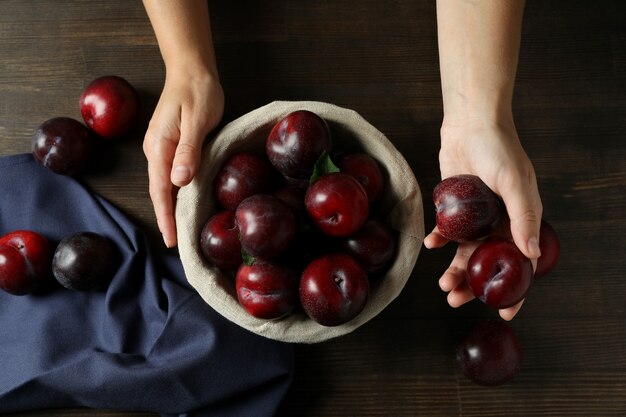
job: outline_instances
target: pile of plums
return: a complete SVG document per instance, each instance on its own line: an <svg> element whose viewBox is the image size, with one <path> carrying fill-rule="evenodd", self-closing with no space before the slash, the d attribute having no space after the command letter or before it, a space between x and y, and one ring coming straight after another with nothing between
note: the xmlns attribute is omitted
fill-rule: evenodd
<svg viewBox="0 0 626 417"><path fill-rule="evenodd" d="M13 295L23 295L45 291L52 289L55 278L64 288L80 291L96 291L106 287L115 273L119 263L118 254L113 243L103 235L92 232L80 232L69 235L55 246L42 234L29 230L15 230L0 237L0 288Z"/></svg>
<svg viewBox="0 0 626 417"><path fill-rule="evenodd" d="M539 245L541 253L534 274L531 262L515 245L507 232L507 215L502 201L479 177L472 175L456 175L443 180L434 188L433 197L436 208L436 223L440 234L448 240L459 242L480 242L468 260L466 280L474 295L485 304L498 309L514 306L525 297L534 279L543 277L553 270L560 255L560 242L554 229L546 220L541 220ZM507 382L519 372L523 358L520 341L511 327L506 323L495 321L484 321L475 325L457 347L457 360L464 375L479 385L497 385Z"/></svg>
<svg viewBox="0 0 626 417"><path fill-rule="evenodd" d="M242 152L231 155L221 167L213 182L215 196L220 207L206 222L201 232L200 247L204 257L211 265L233 273L238 301L247 312L255 317L270 320L280 319L301 308L308 317L325 326L336 326L350 321L362 311L369 299L370 281L381 276L392 261L397 243L395 234L375 213L386 185L381 168L374 158L364 152L354 151L339 153L334 149L330 129L326 121L315 113L307 110L299 110L288 114L274 125L265 142L265 152Z"/></svg>
<svg viewBox="0 0 626 417"><path fill-rule="evenodd" d="M74 175L82 173L89 167L94 155L96 145L94 136L106 139L115 139L120 138L128 134L136 122L138 116L139 104L138 94L132 85L122 77L110 75L98 78L89 83L80 97L79 104L82 117L86 125L70 117L55 117L45 121L36 130L32 139L32 152L36 161L58 174L65 175Z"/></svg>

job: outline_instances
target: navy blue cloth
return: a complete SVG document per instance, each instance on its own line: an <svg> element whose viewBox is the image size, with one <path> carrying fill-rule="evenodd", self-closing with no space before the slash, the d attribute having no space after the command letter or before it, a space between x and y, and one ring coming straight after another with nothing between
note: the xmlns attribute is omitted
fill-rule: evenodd
<svg viewBox="0 0 626 417"><path fill-rule="evenodd" d="M76 180L55 174L35 162L29 153L0 158L0 235L20 228L39 232L56 244L65 236L81 231L97 232L113 240L121 253L122 263L105 292L78 292L60 288L38 295L16 296L0 291L0 413L57 407L83 407L151 411L166 416L270 416L275 414L291 382L293 369L293 346L259 337L231 323L210 308L188 284L178 258L149 247L143 234L125 215L100 196L90 192Z"/></svg>

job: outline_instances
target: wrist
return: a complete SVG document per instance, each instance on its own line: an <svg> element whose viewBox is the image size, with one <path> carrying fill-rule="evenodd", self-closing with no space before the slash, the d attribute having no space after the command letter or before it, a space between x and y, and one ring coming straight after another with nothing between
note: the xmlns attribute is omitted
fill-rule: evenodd
<svg viewBox="0 0 626 417"><path fill-rule="evenodd" d="M443 97L444 121L466 124L473 122L491 122L497 123L504 121L512 120L512 92L507 88L500 88L486 87L483 85L474 87L470 86L463 88L442 87Z"/></svg>
<svg viewBox="0 0 626 417"><path fill-rule="evenodd" d="M461 113L445 114L440 131L442 145L451 142L466 141L472 138L500 137L504 138L517 137L516 129L512 113L510 110L500 108L489 112L478 112L474 111Z"/></svg>
<svg viewBox="0 0 626 417"><path fill-rule="evenodd" d="M215 65L210 65L199 59L194 60L181 60L171 63L166 63L166 81L180 81L186 84L193 82L216 84L220 84L219 75Z"/></svg>

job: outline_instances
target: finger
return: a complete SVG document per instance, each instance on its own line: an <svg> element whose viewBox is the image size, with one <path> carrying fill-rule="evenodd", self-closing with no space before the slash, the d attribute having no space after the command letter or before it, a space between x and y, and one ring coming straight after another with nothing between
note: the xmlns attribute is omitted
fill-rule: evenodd
<svg viewBox="0 0 626 417"><path fill-rule="evenodd" d="M439 232L436 226L431 233L424 238L424 246L428 249L440 248L446 245L450 241L443 237Z"/></svg>
<svg viewBox="0 0 626 417"><path fill-rule="evenodd" d="M439 285L442 291L447 292L451 291L463 283L465 279L465 270L456 266L451 265L444 273L439 280Z"/></svg>
<svg viewBox="0 0 626 417"><path fill-rule="evenodd" d="M454 308L457 308L470 301L474 299L475 297L473 293L465 281L462 284L454 289L448 293L447 300L449 305Z"/></svg>
<svg viewBox="0 0 626 417"><path fill-rule="evenodd" d="M510 220L511 234L516 245L527 258L536 259L541 255L539 247L539 235L540 223L542 215L542 206L536 182L533 175L526 184L521 184L518 186L509 188L507 192L502 194Z"/></svg>
<svg viewBox="0 0 626 417"><path fill-rule="evenodd" d="M155 164L149 163L148 169L150 180L149 184L150 196L153 203L155 213L158 227L163 237L165 245L169 248L176 246L176 228L174 214L174 198L177 188L173 186L166 171L155 167Z"/></svg>
<svg viewBox="0 0 626 417"><path fill-rule="evenodd" d="M508 321L512 320L522 307L524 300L523 300L516 304L516 305L509 308L499 310L499 314L501 318L507 321Z"/></svg>
<svg viewBox="0 0 626 417"><path fill-rule="evenodd" d="M173 196L176 191L170 180L170 173L172 165L172 156L175 151L175 142L163 138L159 135L155 133L155 130L148 128L144 142L144 152L148 161L149 189L150 197L153 204L159 230L162 233L164 242L167 247L172 247L176 245L176 229L174 217L174 200Z"/></svg>
<svg viewBox="0 0 626 417"><path fill-rule="evenodd" d="M175 185L181 187L190 183L198 169L202 144L207 133L203 125L196 122L190 114L182 115L181 126L181 134L179 142L176 148L175 154L172 165L171 178L171 182Z"/></svg>
<svg viewBox="0 0 626 417"><path fill-rule="evenodd" d="M447 292L459 286L466 281L468 260L475 249L479 244L475 242L463 243L458 246L455 256L452 261L449 268L447 269L439 280L439 285L442 290Z"/></svg>

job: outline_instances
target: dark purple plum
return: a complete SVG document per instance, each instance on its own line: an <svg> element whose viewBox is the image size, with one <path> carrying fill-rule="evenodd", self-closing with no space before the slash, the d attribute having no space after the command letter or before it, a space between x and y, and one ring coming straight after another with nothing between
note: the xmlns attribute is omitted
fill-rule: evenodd
<svg viewBox="0 0 626 417"><path fill-rule="evenodd" d="M250 265L242 264L239 268L236 275L236 291L239 302L249 314L258 318L271 320L281 318L292 312L298 300L298 292L299 276L294 270L280 263L257 260Z"/></svg>
<svg viewBox="0 0 626 417"><path fill-rule="evenodd" d="M433 192L433 197L436 210L436 223L440 234L447 239L454 241L461 242L477 240L486 236L496 227L503 216L503 206L499 197L476 175L456 175L445 179L438 183Z"/></svg>
<svg viewBox="0 0 626 417"><path fill-rule="evenodd" d="M219 268L226 270L236 270L242 262L241 245L239 239L239 230L235 221L235 210L225 210L214 214L209 219L205 224L201 232L200 243L201 252L207 261Z"/></svg>
<svg viewBox="0 0 626 417"><path fill-rule="evenodd" d="M354 176L361 184L366 191L370 204L379 200L382 196L384 189L384 178L378 162L368 154L364 153L348 153L339 158L337 164L341 172Z"/></svg>
<svg viewBox="0 0 626 417"><path fill-rule="evenodd" d="M118 255L112 242L104 236L93 232L79 232L66 237L58 244L52 260L52 272L59 283L66 288L79 291L92 291L104 289L108 284L117 270L119 262Z"/></svg>
<svg viewBox="0 0 626 417"><path fill-rule="evenodd" d="M75 119L64 117L56 117L43 122L37 129L32 139L32 153L37 162L58 174L71 176L84 172L90 164L95 145L94 141L87 127Z"/></svg>
<svg viewBox="0 0 626 417"><path fill-rule="evenodd" d="M379 272L389 265L395 253L396 243L396 238L391 230L387 225L380 221L375 219L368 219L362 227L352 235L341 240L340 246L343 251L353 256L363 267L368 274L371 274Z"/></svg>
<svg viewBox="0 0 626 417"><path fill-rule="evenodd" d="M332 147L331 133L326 121L313 112L305 110L299 110L290 113L276 123L266 140L266 152L269 159L276 169L286 176L293 178L309 178L317 161L324 151L329 151Z"/></svg>
<svg viewBox="0 0 626 417"><path fill-rule="evenodd" d="M476 323L459 344L457 348L457 361L464 375L476 384L487 386L494 386L503 384L515 377L521 369L523 357L520 341L514 331L508 324L497 321L483 321Z"/></svg>
<svg viewBox="0 0 626 417"><path fill-rule="evenodd" d="M329 235L339 237L349 236L358 230L368 218L369 206L367 195L361 184L353 176L339 172L323 175L308 188L305 197L305 206L308 214L318 228L323 232Z"/></svg>
<svg viewBox="0 0 626 417"><path fill-rule="evenodd" d="M255 194L266 194L274 192L279 186L280 182L280 175L269 161L265 155L262 156L254 153L243 152L232 155L224 164L216 176L214 183L214 187L217 199L223 208L234 210L246 198Z"/></svg>
<svg viewBox="0 0 626 417"><path fill-rule="evenodd" d="M303 271L300 281L299 295L301 304L306 314L315 321L324 326L337 326L345 323L355 318L364 309L369 297L369 283L367 275L358 262L347 254L333 253L316 258Z"/></svg>
<svg viewBox="0 0 626 417"><path fill-rule="evenodd" d="M247 198L240 203L236 210L235 215L240 234L240 240L242 248L246 253L254 257L267 260L280 256L290 247L296 236L298 228L298 224L294 213L289 206L274 196L266 194L257 194Z"/></svg>
<svg viewBox="0 0 626 417"><path fill-rule="evenodd" d="M534 278L540 278L551 272L555 267L560 256L560 241L554 228L546 221L542 219L540 230L539 246L542 255L538 258Z"/></svg>
<svg viewBox="0 0 626 417"><path fill-rule="evenodd" d="M532 262L510 241L497 239L485 241L476 248L468 260L467 271L467 282L475 296L485 303L497 309L507 308L516 304L524 298L532 282L533 275Z"/></svg>
<svg viewBox="0 0 626 417"><path fill-rule="evenodd" d="M306 213L304 201L305 194L307 189L294 184L286 184L275 192L273 195L288 205L295 213L305 215Z"/></svg>

